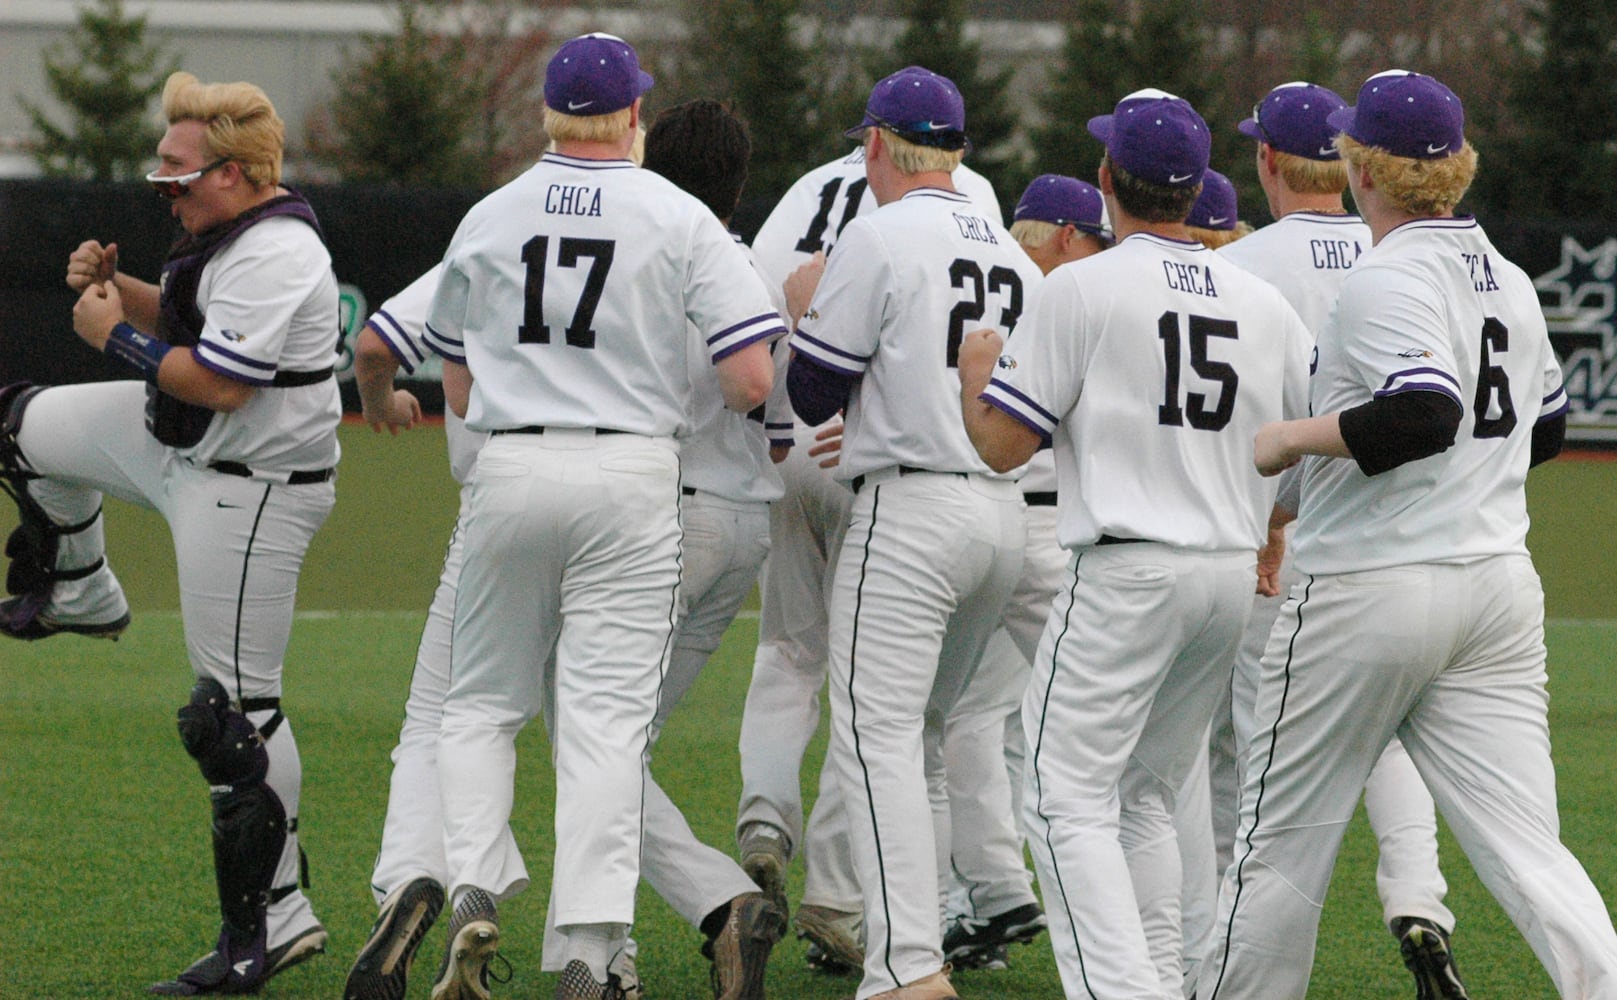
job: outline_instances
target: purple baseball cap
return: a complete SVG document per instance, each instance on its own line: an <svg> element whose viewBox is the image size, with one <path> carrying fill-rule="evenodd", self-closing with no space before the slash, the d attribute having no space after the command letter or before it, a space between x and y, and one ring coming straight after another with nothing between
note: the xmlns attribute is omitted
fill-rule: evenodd
<svg viewBox="0 0 1617 1000"><path fill-rule="evenodd" d="M1418 159L1438 159L1457 154L1465 144L1463 107L1458 97L1444 84L1432 77L1403 70L1389 70L1370 77L1360 88L1357 105L1336 111L1329 116L1329 124L1364 145L1384 150L1395 156Z"/></svg>
<svg viewBox="0 0 1617 1000"><path fill-rule="evenodd" d="M1034 220L1060 225L1074 225L1078 230L1111 240L1112 232L1105 218L1104 201L1098 189L1083 181L1063 175L1045 174L1033 180L1025 190L1014 211L1013 221Z"/></svg>
<svg viewBox="0 0 1617 1000"><path fill-rule="evenodd" d="M654 84L653 77L641 70L634 48L619 37L603 33L591 33L572 39L562 45L547 65L544 89L545 104L555 111L581 116L594 116L612 113L628 107Z"/></svg>
<svg viewBox="0 0 1617 1000"><path fill-rule="evenodd" d="M1275 86L1253 109L1252 116L1236 125L1241 133L1285 153L1317 161L1332 161L1340 159L1334 144L1334 137L1340 130L1328 122L1329 115L1347 106L1344 98L1327 88L1300 80Z"/></svg>
<svg viewBox="0 0 1617 1000"><path fill-rule="evenodd" d="M950 79L918 66L909 66L894 73L878 82L871 91L863 121L845 132L848 138L859 138L864 129L877 126L888 129L910 142L948 150L970 148L965 132L965 112L963 99L956 85Z"/></svg>
<svg viewBox="0 0 1617 1000"><path fill-rule="evenodd" d="M1209 161L1210 133L1205 121L1187 101L1152 87L1129 94L1119 102L1112 114L1091 118L1088 123L1089 132L1104 143L1111 160L1133 176L1152 183L1173 187L1189 187L1200 183Z"/></svg>
<svg viewBox="0 0 1617 1000"><path fill-rule="evenodd" d="M1203 187L1186 220L1186 225L1209 230L1232 230L1236 227L1238 213L1236 188L1224 174L1208 168L1203 178Z"/></svg>

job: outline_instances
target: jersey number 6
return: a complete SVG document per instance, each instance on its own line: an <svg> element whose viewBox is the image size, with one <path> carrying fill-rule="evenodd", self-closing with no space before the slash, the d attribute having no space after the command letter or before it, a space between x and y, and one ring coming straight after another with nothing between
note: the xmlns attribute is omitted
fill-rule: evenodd
<svg viewBox="0 0 1617 1000"><path fill-rule="evenodd" d="M557 266L577 268L580 258L589 257L592 262L570 322L565 329L565 342L569 346L591 349L595 347L596 332L591 326L613 260L615 242L608 240L562 237L558 241ZM549 242L549 236L535 236L523 245L521 258L526 266L523 321L518 332L518 343L547 344L551 342L551 330L544 322L543 300Z"/></svg>

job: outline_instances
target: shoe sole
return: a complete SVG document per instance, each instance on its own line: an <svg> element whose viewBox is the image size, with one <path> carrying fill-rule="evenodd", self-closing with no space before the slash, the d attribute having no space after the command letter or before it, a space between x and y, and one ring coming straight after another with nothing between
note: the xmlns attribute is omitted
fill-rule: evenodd
<svg viewBox="0 0 1617 1000"><path fill-rule="evenodd" d="M440 913L445 900L443 887L429 879L418 879L408 884L379 917L370 937L359 954L344 987L344 1000L405 1000L408 973L420 944Z"/></svg>
<svg viewBox="0 0 1617 1000"><path fill-rule="evenodd" d="M57 623L40 616L19 627L0 627L0 632L12 638L24 641L37 641L61 634L73 634L90 638L107 640L116 642L131 623L131 618L126 614L115 621L97 624L83 624Z"/></svg>
<svg viewBox="0 0 1617 1000"><path fill-rule="evenodd" d="M306 932L285 946L286 950L271 960L267 958L269 969L264 981L288 970L318 955L325 953L329 934L322 928L317 926ZM269 953L274 954L275 949L271 949Z"/></svg>
<svg viewBox="0 0 1617 1000"><path fill-rule="evenodd" d="M499 927L489 920L473 920L461 927L455 935L451 962L443 977L433 988L430 1000L489 1000L490 994L483 982L483 971L498 948Z"/></svg>
<svg viewBox="0 0 1617 1000"><path fill-rule="evenodd" d="M773 947L784 935L786 924L785 916L769 899L760 896L743 899L739 911L732 918L736 925L736 932L732 937L733 945L717 945L714 958L715 968L726 970L719 975L720 989L716 990L715 1000L765 1000L764 982L767 963Z"/></svg>
<svg viewBox="0 0 1617 1000"><path fill-rule="evenodd" d="M1445 974L1445 970L1452 970L1452 960L1449 949L1440 936L1417 927L1411 929L1400 942L1400 952L1406 967L1415 977L1417 988L1417 1000L1469 1000L1464 986Z"/></svg>
<svg viewBox="0 0 1617 1000"><path fill-rule="evenodd" d="M831 970L840 965L851 971L860 970L864 964L864 951L845 928L836 923L821 917L812 910L800 909L795 919L795 925L799 936L819 946L824 953L821 967Z"/></svg>

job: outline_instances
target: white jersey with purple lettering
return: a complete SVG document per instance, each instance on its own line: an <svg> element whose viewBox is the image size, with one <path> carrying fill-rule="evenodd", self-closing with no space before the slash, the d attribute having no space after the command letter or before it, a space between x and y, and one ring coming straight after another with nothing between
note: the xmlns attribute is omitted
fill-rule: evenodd
<svg viewBox="0 0 1617 1000"><path fill-rule="evenodd" d="M771 445L792 443L793 424L783 367L789 352L783 343L774 345L777 376L768 401L748 414L741 414L725 408L716 370L708 358L704 336L694 324L688 324L690 334L689 367L692 389L691 433L681 444L680 478L683 487L713 494L735 502L771 502L784 496L784 484L769 455ZM771 300L780 315L784 315L784 296L778 288L769 288ZM756 265L750 250L735 236L741 251Z"/></svg>
<svg viewBox="0 0 1617 1000"><path fill-rule="evenodd" d="M1305 415L1311 334L1276 289L1198 245L1136 232L1107 252L1054 269L1032 296L1021 324L1007 343L984 398L1046 438L1054 437L1061 513L1057 536L1070 549L1092 544L1103 536L1158 541L1180 548L1205 551L1256 550L1264 539L1275 487L1254 474L1252 444L1255 433L1267 421ZM1087 373L1098 364L1108 377L1091 381Z"/></svg>
<svg viewBox="0 0 1617 1000"><path fill-rule="evenodd" d="M414 374L418 366L426 362L431 352L425 334L427 312L444 267L440 262L384 302L367 321L393 354L406 374ZM462 486L469 482L478 451L487 439L487 434L468 430L463 420L445 407L444 418L451 474Z"/></svg>
<svg viewBox="0 0 1617 1000"><path fill-rule="evenodd" d="M1316 339L1328 321L1342 283L1358 257L1372 247L1370 229L1358 216L1301 211L1289 214L1218 251L1220 255L1274 285L1294 307Z"/></svg>
<svg viewBox="0 0 1617 1000"><path fill-rule="evenodd" d="M608 429L652 436L683 435L689 427L686 321L698 326L714 363L752 343L784 333L784 325L757 273L709 209L668 181L625 160L587 160L547 152L537 165L472 207L452 240L428 319L428 344L445 358L468 365L474 377L467 417L467 427L482 431L534 426Z"/></svg>
<svg viewBox="0 0 1617 1000"><path fill-rule="evenodd" d="M921 188L853 222L841 237L844 252L833 256L792 340L794 349L827 369L859 378L847 406L841 460L834 475L843 482L891 466L994 476L969 440L959 413L958 350L965 332L988 326L1006 335L1015 327L1027 295L1042 279L1041 271L999 223L979 212L966 196L937 188Z"/></svg>
<svg viewBox="0 0 1617 1000"><path fill-rule="evenodd" d="M1533 423L1567 408L1561 370L1548 339L1541 307L1530 277L1499 253L1473 218L1419 220L1394 229L1357 263L1343 286L1334 325L1321 337L1311 397L1315 413L1332 413L1388 395L1414 390L1437 391L1454 399L1465 411L1454 445L1442 453L1367 478L1350 459L1306 458L1295 546L1298 570L1311 574L1334 574L1416 563L1463 562L1499 554L1526 553L1527 517L1524 492Z"/></svg>
<svg viewBox="0 0 1617 1000"><path fill-rule="evenodd" d="M816 252L829 252L851 220L875 210L877 206L866 179L863 146L840 158L821 165L799 178L779 201L751 243L766 276L777 285ZM964 163L956 168L951 178L957 191L969 197L980 213L1002 224L1004 218L991 183Z"/></svg>

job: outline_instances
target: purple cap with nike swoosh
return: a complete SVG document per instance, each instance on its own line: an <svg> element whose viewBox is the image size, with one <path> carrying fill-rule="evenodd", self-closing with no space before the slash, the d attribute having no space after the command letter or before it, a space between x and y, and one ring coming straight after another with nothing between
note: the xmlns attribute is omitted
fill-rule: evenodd
<svg viewBox="0 0 1617 1000"><path fill-rule="evenodd" d="M1186 100L1160 90L1148 88L1128 95L1119 101L1113 113L1090 118L1088 131L1104 143L1111 160L1132 176L1151 183L1172 187L1192 187L1201 182L1209 162L1210 132L1204 120Z"/></svg>
<svg viewBox="0 0 1617 1000"><path fill-rule="evenodd" d="M878 82L871 91L863 121L845 132L848 138L859 138L864 130L871 127L884 128L913 143L949 150L966 149L970 145L965 133L965 111L963 99L956 85L948 78L918 66L909 66L894 73Z"/></svg>
<svg viewBox="0 0 1617 1000"><path fill-rule="evenodd" d="M572 39L562 45L547 65L544 89L545 104L555 111L577 116L594 116L608 114L627 108L654 84L653 77L640 69L635 49L621 38L603 33L591 33Z"/></svg>
<svg viewBox="0 0 1617 1000"><path fill-rule="evenodd" d="M1464 112L1459 98L1444 84L1432 77L1403 70L1390 70L1371 76L1360 88L1357 105L1334 112L1328 118L1332 126L1362 144L1384 150L1394 156L1417 159L1440 159L1459 153L1464 146Z"/></svg>
<svg viewBox="0 0 1617 1000"><path fill-rule="evenodd" d="M1233 230L1237 227L1238 204L1236 188L1224 174L1208 168L1203 177L1203 188L1192 207L1186 221L1188 226L1217 231Z"/></svg>
<svg viewBox="0 0 1617 1000"><path fill-rule="evenodd" d="M1276 86L1253 109L1252 116L1240 122L1236 127L1240 132L1281 152L1316 161L1334 161L1340 158L1334 144L1334 137L1340 130L1327 121L1330 115L1346 106L1346 101L1332 90L1312 83L1297 81Z"/></svg>

